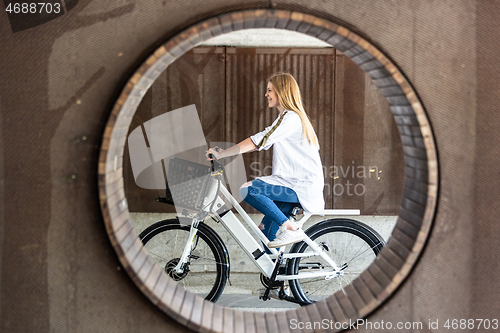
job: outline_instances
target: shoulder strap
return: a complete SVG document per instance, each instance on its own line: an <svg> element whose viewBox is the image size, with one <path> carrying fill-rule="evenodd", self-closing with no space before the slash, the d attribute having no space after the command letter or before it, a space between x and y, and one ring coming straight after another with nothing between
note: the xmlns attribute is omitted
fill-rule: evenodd
<svg viewBox="0 0 500 333"><path fill-rule="evenodd" d="M261 140L257 146L259 148L265 146L266 143L269 137L276 129L281 123L283 119L283 118L288 111L286 109L281 115L278 121L266 134Z"/></svg>

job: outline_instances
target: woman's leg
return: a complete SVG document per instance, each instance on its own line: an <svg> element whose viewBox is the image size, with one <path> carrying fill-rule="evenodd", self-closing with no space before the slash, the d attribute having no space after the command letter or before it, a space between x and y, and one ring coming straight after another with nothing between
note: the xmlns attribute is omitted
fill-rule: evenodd
<svg viewBox="0 0 500 333"><path fill-rule="evenodd" d="M251 182L251 186L241 186L240 191L241 197L252 206L279 225L284 225L285 229L272 241L267 244L267 248L278 248L282 246L299 242L304 239L305 235L303 231L299 229L293 222L289 221L287 216L275 205L274 201L281 201L291 203L300 203L297 194L292 189L282 186L270 185L258 179Z"/></svg>
<svg viewBox="0 0 500 333"><path fill-rule="evenodd" d="M264 216L261 222L263 227L261 230L263 234L267 237L269 241L273 241L275 239L280 226L280 225L267 216ZM291 203L275 201L276 206L282 211L284 215L289 217L291 215L293 208L297 206L297 203ZM267 244L263 243L266 253L270 254L272 252L267 248Z"/></svg>
<svg viewBox="0 0 500 333"><path fill-rule="evenodd" d="M276 224L280 226L284 224L285 228L277 237L275 232L272 236L270 229L266 230L271 236L276 238L268 243L267 247L277 248L303 240L305 236L302 230L299 230L295 223L288 220L289 216L285 215L278 207L274 201L278 201L299 204L298 198L295 192L289 188L281 186L271 185L259 180L251 181L251 186L242 186L240 189L240 194L245 201L262 213ZM267 222L268 228L271 228L273 224Z"/></svg>
<svg viewBox="0 0 500 333"><path fill-rule="evenodd" d="M274 240L279 229L280 225L268 216L264 216L261 222L263 226L262 232L270 241ZM292 212L293 208L297 206L297 203L290 203L286 202L274 201L274 202L278 208L288 219Z"/></svg>
<svg viewBox="0 0 500 333"><path fill-rule="evenodd" d="M292 189L282 186L268 184L260 180L253 180L250 186L242 186L240 189L240 193L245 202L249 203L253 207L275 222L280 226L284 223L288 221L289 215L287 216L281 211L275 203L275 201L280 202L293 203L298 204L299 202L297 195Z"/></svg>

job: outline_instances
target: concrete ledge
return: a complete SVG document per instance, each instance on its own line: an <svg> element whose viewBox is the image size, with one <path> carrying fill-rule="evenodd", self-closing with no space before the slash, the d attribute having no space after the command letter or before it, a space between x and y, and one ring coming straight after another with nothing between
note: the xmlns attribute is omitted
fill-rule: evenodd
<svg viewBox="0 0 500 333"><path fill-rule="evenodd" d="M212 220L208 220L207 224L217 232L227 246L231 263L231 273L254 273L258 276L259 272L253 263L249 261L246 255L229 233L225 230L223 226ZM333 218L348 218L360 221L375 229L387 242L397 221L397 216L378 216L358 215L356 216L313 216L303 225L304 231L312 225L321 221ZM166 219L171 219L176 217L176 213L130 213L135 229L138 234L149 226L159 221ZM255 223L259 224L263 214L250 214L250 216ZM234 288L237 289L241 286L233 284ZM239 214L236 214L241 221ZM246 288L244 285L240 287Z"/></svg>

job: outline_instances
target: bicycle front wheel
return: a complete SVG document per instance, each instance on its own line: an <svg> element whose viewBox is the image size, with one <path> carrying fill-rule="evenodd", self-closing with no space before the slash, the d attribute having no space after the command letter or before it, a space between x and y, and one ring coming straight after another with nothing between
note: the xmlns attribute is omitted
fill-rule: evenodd
<svg viewBox="0 0 500 333"><path fill-rule="evenodd" d="M193 248L181 273L175 272L174 269L179 261L190 235L190 225L183 224L176 218L157 222L146 229L138 236L149 253L170 277L182 285L185 289L202 297L209 301L216 302L222 293L227 279L229 267L229 258L225 246L213 229L202 222L198 224L198 231L193 244Z"/></svg>
<svg viewBox="0 0 500 333"><path fill-rule="evenodd" d="M306 233L338 266L343 268L340 274L303 279L290 280L290 287L295 297L309 303L324 299L349 284L365 270L372 262L385 244L381 236L375 231L361 222L349 219L334 219L321 222L309 228ZM287 274L323 272L333 271L330 265L319 255L290 259L287 266ZM301 253L314 252L307 243L301 242L296 244L291 248L290 253Z"/></svg>

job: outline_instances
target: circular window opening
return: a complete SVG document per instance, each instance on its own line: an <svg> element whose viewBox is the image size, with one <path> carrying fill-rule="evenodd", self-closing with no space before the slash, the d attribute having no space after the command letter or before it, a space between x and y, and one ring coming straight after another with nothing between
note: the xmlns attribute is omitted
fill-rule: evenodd
<svg viewBox="0 0 500 333"><path fill-rule="evenodd" d="M346 265L341 274L329 279L314 277L286 285L286 290L297 298L323 299L350 284L375 259L378 242L370 244L346 228L346 223L368 234L368 238L388 240L396 222L403 191L404 173L403 149L397 126L386 99L370 77L348 57L329 44L308 35L285 29L246 29L220 35L191 49L173 62L155 81L143 97L132 119L123 158L124 189L132 222L150 255L185 289L220 305L245 311L281 311L300 307L298 303L273 300L265 302L258 298L264 293L260 269L248 255L257 249L252 247L247 254L238 242L241 237L230 237L224 225L205 218L202 228L224 240L220 246L230 257L230 278L224 287L213 289L222 283L226 274L217 270L217 265L225 265L202 239L195 250L197 257L188 259L190 271L175 277L171 269L179 263L189 232L189 228L175 229L172 224L190 225L190 218L178 220L186 206L184 200L167 205L165 185L175 181L175 174L169 175L172 156L207 166L204 151L215 145L229 147L269 126L278 115L278 110L268 107L264 94L268 78L275 72L283 71L291 73L298 83L306 112L318 134L324 181L323 195L326 209L336 208L327 214L311 216L301 227L311 235L317 223L331 220L338 227L315 238L315 242L327 245L327 252L338 266ZM223 159L230 192L257 226L262 220L262 214L240 199L238 188L249 180L270 175L272 169L273 149L242 155L242 159ZM324 269L324 259L314 256L293 261L302 275ZM260 231L247 229L259 244ZM246 219L234 208L233 213L246 226ZM306 248L290 248L285 251L310 251ZM361 215L349 216L340 213L351 214L353 207ZM152 159L146 156L145 147L150 147ZM185 210L192 218L199 212ZM153 199L165 197L163 204ZM365 225L377 231L374 235ZM203 268L204 274L195 270ZM292 265L285 257L285 264Z"/></svg>
<svg viewBox="0 0 500 333"><path fill-rule="evenodd" d="M269 313L252 315L208 302L187 291L172 279L168 277L144 248L133 226L124 187L123 172L124 149L132 120L143 97L162 72L176 60L201 43L221 34L244 29L259 28L283 29L303 33L329 44L361 68L385 97L398 128L404 156L404 188L397 222L387 243L366 270L342 290L321 301L308 305L314 310L300 313L301 321L304 314L319 313L320 317L340 322L357 319L365 316L391 295L407 275L422 250L432 222L436 202L438 173L434 142L426 115L412 88L399 71L386 57L371 44L344 28L315 17L294 12L266 10L253 10L224 15L204 22L189 29L159 48L139 69L129 81L115 105L104 135L99 165L99 185L102 211L109 236L122 264L134 281L147 296L164 311L180 322L194 329L237 331L244 326L273 327L282 321L288 327L288 320L298 316L296 309L287 312L289 319Z"/></svg>

